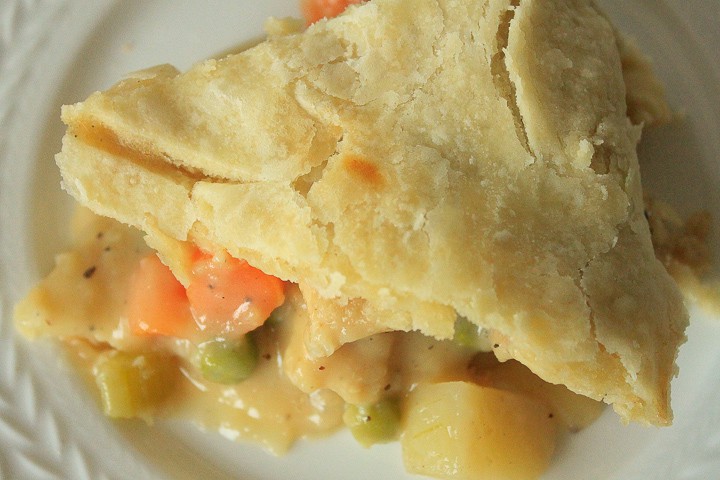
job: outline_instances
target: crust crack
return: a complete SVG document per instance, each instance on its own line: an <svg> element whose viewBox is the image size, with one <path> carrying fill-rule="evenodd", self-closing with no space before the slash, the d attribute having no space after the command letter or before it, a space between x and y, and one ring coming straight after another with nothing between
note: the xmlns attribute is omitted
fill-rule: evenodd
<svg viewBox="0 0 720 480"><path fill-rule="evenodd" d="M69 126L69 133L80 140L83 144L111 155L120 157L151 172L166 175L177 173L193 182L204 180L222 181L204 173L188 167L174 160L169 155L144 152L126 142L113 130L101 122L89 118L74 123Z"/></svg>
<svg viewBox="0 0 720 480"><path fill-rule="evenodd" d="M529 142L528 137L519 107L516 100L516 85L512 82L506 62L506 52L509 42L509 37L510 25L515 15L515 9L520 5L520 0L511 0L510 5L501 16L498 29L496 36L497 46L497 50L492 57L490 65L494 83L499 95L504 98L510 110L514 120L517 137L525 149L533 158L535 157L529 146Z"/></svg>

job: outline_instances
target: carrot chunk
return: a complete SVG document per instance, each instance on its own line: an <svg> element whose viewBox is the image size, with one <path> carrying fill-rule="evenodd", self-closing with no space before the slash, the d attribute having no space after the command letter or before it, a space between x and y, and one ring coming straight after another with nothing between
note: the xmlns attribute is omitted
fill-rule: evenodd
<svg viewBox="0 0 720 480"><path fill-rule="evenodd" d="M185 289L173 275L169 268L163 264L155 254L151 254L142 259L130 282L127 314L131 333L138 336L151 335L160 335L187 338L196 328Z"/></svg>
<svg viewBox="0 0 720 480"><path fill-rule="evenodd" d="M308 25L309 25L323 18L332 18L342 13L349 5L363 2L364 0L301 0L301 10Z"/></svg>
<svg viewBox="0 0 720 480"><path fill-rule="evenodd" d="M192 256L191 277L187 289L176 279L169 268L163 264L154 253L142 260L131 281L129 292L127 314L131 333L138 336L151 335L169 336L201 341L219 337L230 339L236 339L262 325L274 310L284 302L284 282L251 266L247 262L223 254L212 256L198 250L197 254Z"/></svg>
<svg viewBox="0 0 720 480"><path fill-rule="evenodd" d="M210 336L219 336L227 338L238 337L262 325L274 309L284 302L284 282L253 267L243 260L239 260L228 255L206 256L193 262L192 277L187 292L193 314L199 328Z"/></svg>

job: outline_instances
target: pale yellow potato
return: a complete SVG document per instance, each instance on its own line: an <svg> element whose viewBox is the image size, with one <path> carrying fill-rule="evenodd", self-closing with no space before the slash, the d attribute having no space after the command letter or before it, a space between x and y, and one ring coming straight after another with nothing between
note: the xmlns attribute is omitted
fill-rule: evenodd
<svg viewBox="0 0 720 480"><path fill-rule="evenodd" d="M557 422L550 415L550 408L544 403L519 394L464 382L420 384L408 397L405 407L406 417L401 443L404 463L408 472L440 478L458 480L469 479L535 479L546 470L554 451L557 437Z"/></svg>

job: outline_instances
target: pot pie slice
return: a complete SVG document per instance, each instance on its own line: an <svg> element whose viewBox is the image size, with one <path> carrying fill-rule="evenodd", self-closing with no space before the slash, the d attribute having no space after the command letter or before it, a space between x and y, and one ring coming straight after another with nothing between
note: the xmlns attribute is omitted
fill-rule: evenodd
<svg viewBox="0 0 720 480"><path fill-rule="evenodd" d="M636 147L641 131L628 120L619 50L613 28L592 2L583 0L373 0L296 34L278 35L242 53L200 63L184 74L166 65L137 73L78 104L64 107L62 117L68 128L58 160L65 190L94 211L142 229L182 282L182 249L191 244L226 251L266 273L300 285L319 323L328 312L359 308L370 332L415 329L440 339L452 337L456 319L461 316L489 332L497 357L518 359L544 380L611 404L624 419L661 426L671 423L669 388L688 318L680 293L654 254L643 206ZM314 344L308 334L309 351L322 357L363 332Z"/></svg>

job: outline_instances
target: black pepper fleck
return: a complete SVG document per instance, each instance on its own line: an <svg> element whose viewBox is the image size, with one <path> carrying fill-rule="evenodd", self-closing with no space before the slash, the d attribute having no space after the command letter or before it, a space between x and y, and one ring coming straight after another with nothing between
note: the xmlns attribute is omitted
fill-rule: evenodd
<svg viewBox="0 0 720 480"><path fill-rule="evenodd" d="M97 269L96 266L92 266L83 272L83 277L87 279L90 279L95 273Z"/></svg>

